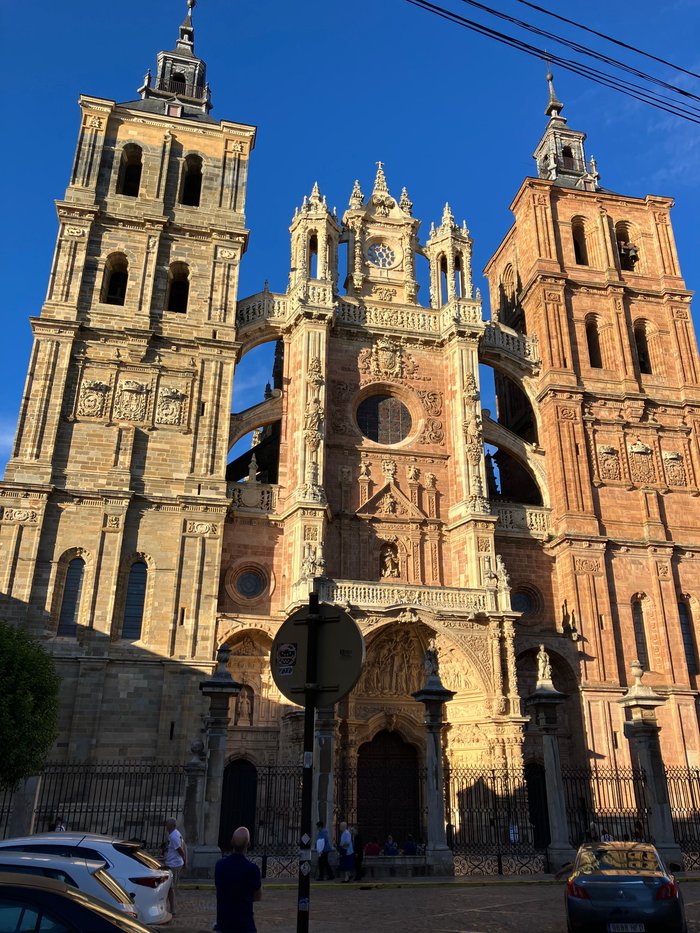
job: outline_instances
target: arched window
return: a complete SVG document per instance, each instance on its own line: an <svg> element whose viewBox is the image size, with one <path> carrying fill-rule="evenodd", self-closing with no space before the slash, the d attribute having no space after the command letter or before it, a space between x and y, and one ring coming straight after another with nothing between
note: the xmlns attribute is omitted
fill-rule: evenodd
<svg viewBox="0 0 700 933"><path fill-rule="evenodd" d="M315 233L310 236L308 246L308 260L307 273L310 278L314 279L318 278L318 238Z"/></svg>
<svg viewBox="0 0 700 933"><path fill-rule="evenodd" d="M102 303L116 305L124 305L128 278L128 261L124 253L113 253L106 259L101 298Z"/></svg>
<svg viewBox="0 0 700 933"><path fill-rule="evenodd" d="M186 94L187 90L187 83L185 74L180 72L174 72L171 77L170 85L170 89L176 93Z"/></svg>
<svg viewBox="0 0 700 933"><path fill-rule="evenodd" d="M620 260L620 266L623 271L634 271L639 259L639 252L637 247L632 241L634 238L629 226L626 222L618 222L615 226L615 233L618 252Z"/></svg>
<svg viewBox="0 0 700 933"><path fill-rule="evenodd" d="M698 661L696 644L693 629L693 624L689 606L685 600L680 600L678 604L679 617L680 621L683 646L689 675L693 676L699 673Z"/></svg>
<svg viewBox="0 0 700 933"><path fill-rule="evenodd" d="M598 322L595 316L589 316L586 320L586 337L588 350L589 362L591 368L603 368L603 364L599 328Z"/></svg>
<svg viewBox="0 0 700 933"><path fill-rule="evenodd" d="M573 152L571 146L565 145L562 149L563 166L570 169L575 167L575 164Z"/></svg>
<svg viewBox="0 0 700 933"><path fill-rule="evenodd" d="M135 144L129 143L122 149L117 185L117 193L129 197L137 197L139 193L142 170L142 149Z"/></svg>
<svg viewBox="0 0 700 933"><path fill-rule="evenodd" d="M643 604L641 599L635 599L632 604L632 611L634 635L637 658L641 665L643 670L649 670L649 658L646 637Z"/></svg>
<svg viewBox="0 0 700 933"><path fill-rule="evenodd" d="M166 305L166 310L170 312L186 314L188 308L189 290L189 269L186 263L180 262L175 262L170 266L169 273L169 281Z"/></svg>
<svg viewBox="0 0 700 933"><path fill-rule="evenodd" d="M201 157L194 155L188 155L184 161L180 201L184 205L196 207L200 205L200 201L203 175L202 170L203 163Z"/></svg>
<svg viewBox="0 0 700 933"><path fill-rule="evenodd" d="M122 639L137 640L141 637L146 591L147 575L148 568L144 561L137 561L132 564L129 573L125 601L124 617L122 628Z"/></svg>
<svg viewBox="0 0 700 933"><path fill-rule="evenodd" d="M454 265L455 285L455 294L457 298L463 298L465 285L464 280L464 273L463 264L461 256L458 253L455 257Z"/></svg>
<svg viewBox="0 0 700 933"><path fill-rule="evenodd" d="M85 562L81 557L76 557L69 562L66 574L58 623L57 635L75 637L77 630L82 590L85 573Z"/></svg>
<svg viewBox="0 0 700 933"><path fill-rule="evenodd" d="M634 326L634 336L636 352L640 373L645 374L652 374L652 368L648 342L648 333L647 324L643 321L637 321Z"/></svg>
<svg viewBox="0 0 700 933"><path fill-rule="evenodd" d="M439 303L442 307L448 300L448 288L447 259L445 255L441 255L439 262Z"/></svg>
<svg viewBox="0 0 700 933"><path fill-rule="evenodd" d="M575 219L572 223L572 232L575 260L577 265L588 265L589 261L585 228L583 221L579 219Z"/></svg>

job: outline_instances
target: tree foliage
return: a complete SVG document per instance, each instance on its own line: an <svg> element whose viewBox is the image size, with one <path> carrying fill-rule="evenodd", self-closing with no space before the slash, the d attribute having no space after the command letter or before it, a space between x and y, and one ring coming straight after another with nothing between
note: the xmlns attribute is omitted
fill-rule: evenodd
<svg viewBox="0 0 700 933"><path fill-rule="evenodd" d="M0 786L13 786L20 780L41 770L57 734L58 696L60 681L51 656L23 631L0 620Z"/></svg>

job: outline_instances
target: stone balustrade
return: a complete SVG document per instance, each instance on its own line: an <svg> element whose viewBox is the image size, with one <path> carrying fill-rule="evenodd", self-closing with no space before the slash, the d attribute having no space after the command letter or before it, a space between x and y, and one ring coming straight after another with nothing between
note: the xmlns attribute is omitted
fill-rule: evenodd
<svg viewBox="0 0 700 933"><path fill-rule="evenodd" d="M271 513L275 512L279 496L279 486L254 482L236 482L227 484L227 495L231 500L232 509Z"/></svg>
<svg viewBox="0 0 700 933"><path fill-rule="evenodd" d="M263 291L238 302L236 314L236 326L240 328L270 319L285 320L287 315L287 300L286 296L267 291Z"/></svg>
<svg viewBox="0 0 700 933"><path fill-rule="evenodd" d="M500 504L492 502L492 509L498 517L498 522L496 528L498 532L507 531L526 533L538 537L546 537L550 532L550 510L545 508L518 504Z"/></svg>
<svg viewBox="0 0 700 933"><path fill-rule="evenodd" d="M539 354L536 336L529 336L521 334L499 323L489 322L484 331L482 342L483 347L503 352L520 361L526 361L531 364L539 364Z"/></svg>
<svg viewBox="0 0 700 933"><path fill-rule="evenodd" d="M320 599L324 601L363 608L378 609L404 605L438 611L475 612L497 611L495 593L489 590L407 585L398 583L369 583L358 581L334 580L323 578L317 582Z"/></svg>

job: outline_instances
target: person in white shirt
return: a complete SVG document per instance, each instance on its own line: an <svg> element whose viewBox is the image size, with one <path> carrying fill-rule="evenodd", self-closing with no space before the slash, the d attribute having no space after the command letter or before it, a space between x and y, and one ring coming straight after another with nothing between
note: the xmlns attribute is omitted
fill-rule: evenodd
<svg viewBox="0 0 700 933"><path fill-rule="evenodd" d="M167 838L164 848L164 864L172 871L173 879L168 894L168 908L171 914L175 916L175 892L181 871L186 863L186 850L183 838L177 827L176 819L168 818L165 823Z"/></svg>

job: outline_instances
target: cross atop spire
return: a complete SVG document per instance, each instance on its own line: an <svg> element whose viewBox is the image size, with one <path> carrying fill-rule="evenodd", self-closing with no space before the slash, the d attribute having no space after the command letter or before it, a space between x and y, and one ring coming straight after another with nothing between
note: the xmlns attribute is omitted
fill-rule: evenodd
<svg viewBox="0 0 700 933"><path fill-rule="evenodd" d="M565 118L561 117L561 112L564 106L562 102L557 97L553 83L553 75L549 67L546 76L549 88L549 100L544 113L551 118L557 118L565 121Z"/></svg>
<svg viewBox="0 0 700 933"><path fill-rule="evenodd" d="M379 194L388 195L389 192L382 162L378 160L377 165L377 171L374 185L373 194Z"/></svg>

